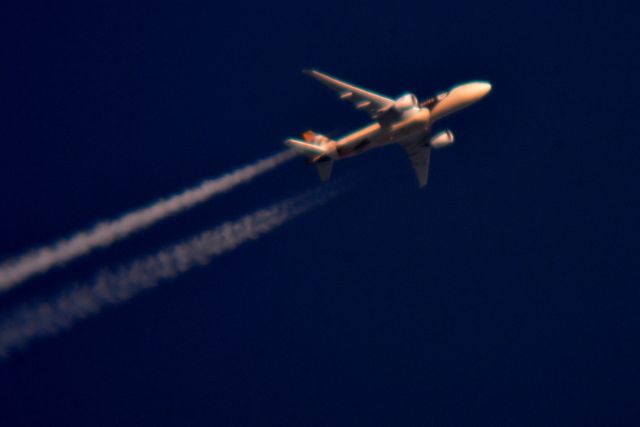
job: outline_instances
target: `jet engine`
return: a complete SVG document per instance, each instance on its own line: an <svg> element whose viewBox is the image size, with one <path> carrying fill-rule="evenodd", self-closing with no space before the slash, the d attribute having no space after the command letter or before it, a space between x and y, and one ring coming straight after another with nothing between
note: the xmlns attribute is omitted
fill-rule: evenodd
<svg viewBox="0 0 640 427"><path fill-rule="evenodd" d="M450 145L454 142L454 137L452 132L448 130L445 130L432 137L429 145L433 148L438 149Z"/></svg>
<svg viewBox="0 0 640 427"><path fill-rule="evenodd" d="M418 101L415 95L410 93L406 93L408 94L403 95L396 100L394 105L394 109L399 112L402 112L413 108L418 106Z"/></svg>

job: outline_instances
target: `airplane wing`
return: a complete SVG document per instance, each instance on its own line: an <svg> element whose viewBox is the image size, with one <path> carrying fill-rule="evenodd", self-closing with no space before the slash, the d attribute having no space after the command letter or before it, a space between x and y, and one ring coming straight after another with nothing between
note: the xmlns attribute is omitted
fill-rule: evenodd
<svg viewBox="0 0 640 427"><path fill-rule="evenodd" d="M402 145L408 156L419 183L420 188L426 186L428 179L428 175L430 156L431 148L427 146L426 147L419 144L415 143L411 144Z"/></svg>
<svg viewBox="0 0 640 427"><path fill-rule="evenodd" d="M382 113L389 110L394 103L394 100L367 90L357 87L315 70L305 70L304 72L322 83L339 94L341 99L350 101L354 103L357 109L365 111L369 113L373 119L378 119Z"/></svg>

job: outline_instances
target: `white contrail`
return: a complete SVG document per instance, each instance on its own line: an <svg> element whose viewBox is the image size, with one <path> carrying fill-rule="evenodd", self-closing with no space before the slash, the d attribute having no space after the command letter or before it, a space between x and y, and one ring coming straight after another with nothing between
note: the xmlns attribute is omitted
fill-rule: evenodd
<svg viewBox="0 0 640 427"><path fill-rule="evenodd" d="M12 352L23 348L36 338L53 335L69 328L77 322L87 317L97 314L108 306L123 303L142 291L156 286L163 280L173 278L200 265L206 265L214 258L227 252L248 241L256 239L280 226L299 215L323 203L338 193L335 189L321 192L311 192L289 199L204 232L190 239L164 249L155 254L141 258L115 270L101 272L89 283L61 292L46 300L22 306L6 316L0 323L0 357L6 357Z"/></svg>
<svg viewBox="0 0 640 427"><path fill-rule="evenodd" d="M258 161L217 178L206 180L195 187L169 197L161 199L152 204L125 214L113 220L104 221L85 231L78 232L70 237L58 241L50 245L37 248L3 262L0 266L0 293L8 290L36 275L89 253L97 248L105 247L159 221L206 201L216 195L223 193L264 173L295 157L295 152L287 150Z"/></svg>

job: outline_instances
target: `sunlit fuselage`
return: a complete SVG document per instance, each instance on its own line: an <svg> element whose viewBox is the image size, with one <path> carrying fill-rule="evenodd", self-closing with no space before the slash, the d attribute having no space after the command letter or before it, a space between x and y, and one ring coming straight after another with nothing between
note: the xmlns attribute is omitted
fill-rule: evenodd
<svg viewBox="0 0 640 427"><path fill-rule="evenodd" d="M401 112L398 117L386 124L374 123L344 136L334 142L335 147L331 147L335 157L339 159L356 155L374 148L394 143L401 143L406 140L427 140L434 122L450 114L466 107L480 100L490 91L491 87L488 83L480 82L473 82L454 87L430 108L415 106Z"/></svg>
<svg viewBox="0 0 640 427"><path fill-rule="evenodd" d="M336 150L339 158L344 158L359 154L374 148L389 144L401 142L402 140L416 138L424 139L428 136L430 127L430 113L428 109L421 109L417 107L406 111L398 121L384 126L377 122L355 131L341 138L336 141Z"/></svg>
<svg viewBox="0 0 640 427"><path fill-rule="evenodd" d="M305 72L339 94L340 99L353 103L356 109L367 112L374 121L372 124L354 131L335 140L310 130L302 134L303 139L289 138L283 142L301 155L307 158L309 163L315 165L320 178L325 181L330 178L334 161L340 159L357 155L374 148L392 144L397 144L403 148L409 159L421 188L427 184L431 149L437 149L449 146L455 141L451 130L444 130L435 135L430 135L434 123L447 115L464 108L482 99L491 89L491 84L484 82L472 82L460 85L420 103L415 95L407 93L397 98L392 98L358 87L316 70L306 70Z"/></svg>

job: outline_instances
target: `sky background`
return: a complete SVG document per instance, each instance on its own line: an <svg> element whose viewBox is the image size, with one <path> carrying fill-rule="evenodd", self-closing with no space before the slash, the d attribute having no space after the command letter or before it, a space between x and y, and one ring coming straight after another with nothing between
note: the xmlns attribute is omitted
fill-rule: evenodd
<svg viewBox="0 0 640 427"><path fill-rule="evenodd" d="M482 103L438 123L436 130L450 128L457 137L453 147L433 153L428 187L420 191L403 151L394 146L335 164L333 176L355 181L353 190L263 238L74 327L70 332L41 340L0 364L0 424L4 426L148 426L520 425L606 426L640 424L640 311L639 236L638 27L632 7L614 2L539 2L504 6L501 2L371 2L358 6L336 1L283 3L123 1L61 2L29 1L0 6L0 148L0 259L4 259L281 150L283 139L311 128L334 137L366 123L369 118L299 71L310 66L392 97L411 90L423 99L466 80L488 80L495 89ZM314 170L298 159L244 187L67 266L37 278L0 298L0 313L92 277L101 268L112 267L319 184Z"/></svg>

